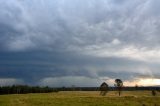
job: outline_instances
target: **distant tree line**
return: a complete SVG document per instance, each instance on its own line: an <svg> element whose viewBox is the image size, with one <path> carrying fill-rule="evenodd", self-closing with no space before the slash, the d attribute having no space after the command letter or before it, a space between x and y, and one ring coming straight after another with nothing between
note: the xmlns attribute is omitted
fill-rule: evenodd
<svg viewBox="0 0 160 106"><path fill-rule="evenodd" d="M35 87L24 85L15 85L11 86L6 86L0 87L0 95L7 94L19 94L34 93L46 93L53 92L57 92L57 90L53 88L47 87L49 86L43 87L35 86Z"/></svg>
<svg viewBox="0 0 160 106"><path fill-rule="evenodd" d="M100 88L101 87L74 87L74 90L73 87L57 87L59 88L46 87L48 86L44 87L35 86L19 85L14 85L12 86L6 86L0 87L0 95L7 94L19 94L34 93L47 93L51 92L66 91L105 91ZM125 87L125 86L121 89L124 91L128 91L141 90L139 91L148 90L150 91L154 90L158 92L160 92L160 87ZM107 87L107 91L116 91L118 90L117 87ZM153 93L154 95L154 92Z"/></svg>
<svg viewBox="0 0 160 106"><path fill-rule="evenodd" d="M101 91L101 88L99 87L74 87L74 89L71 87L57 87L59 88L55 88L59 91ZM150 91L155 90L160 92L160 87L136 87L138 88L132 87L127 87L125 86L121 89L124 91L136 91L134 90L142 91L146 90ZM108 87L108 91L117 91L117 87L110 87L112 86Z"/></svg>

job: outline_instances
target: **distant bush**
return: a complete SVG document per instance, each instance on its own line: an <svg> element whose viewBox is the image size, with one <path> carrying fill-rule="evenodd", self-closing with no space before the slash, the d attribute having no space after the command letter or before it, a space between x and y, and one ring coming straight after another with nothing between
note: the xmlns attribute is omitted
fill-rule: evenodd
<svg viewBox="0 0 160 106"><path fill-rule="evenodd" d="M152 96L156 96L156 91L154 90L152 90Z"/></svg>

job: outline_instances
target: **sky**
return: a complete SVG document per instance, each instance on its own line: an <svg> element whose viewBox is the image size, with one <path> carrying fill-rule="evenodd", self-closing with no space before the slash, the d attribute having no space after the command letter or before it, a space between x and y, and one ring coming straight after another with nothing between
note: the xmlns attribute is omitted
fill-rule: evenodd
<svg viewBox="0 0 160 106"><path fill-rule="evenodd" d="M142 86L159 86L160 84L160 27L160 0L0 0L0 86L16 84L21 84L57 87L67 86L65 87L76 86L98 86L105 81L112 87L116 78L122 79L124 86L135 86L135 84Z"/></svg>

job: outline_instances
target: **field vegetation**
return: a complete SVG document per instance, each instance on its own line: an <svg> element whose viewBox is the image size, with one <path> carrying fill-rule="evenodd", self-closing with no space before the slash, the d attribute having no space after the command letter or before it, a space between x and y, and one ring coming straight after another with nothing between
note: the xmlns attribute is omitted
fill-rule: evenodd
<svg viewBox="0 0 160 106"><path fill-rule="evenodd" d="M98 94L101 92L95 91L63 91L59 92L49 93L25 94L20 94L4 95L0 95L0 106L160 106L160 94L156 93L158 94L155 96L153 96L151 91L123 91L120 97L118 96L118 92L114 91L112 91L108 92L106 96L102 96Z"/></svg>

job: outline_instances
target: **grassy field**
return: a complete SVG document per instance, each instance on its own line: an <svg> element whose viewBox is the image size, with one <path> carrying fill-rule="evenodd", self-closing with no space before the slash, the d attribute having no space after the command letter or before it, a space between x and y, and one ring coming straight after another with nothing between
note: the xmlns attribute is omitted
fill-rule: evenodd
<svg viewBox="0 0 160 106"><path fill-rule="evenodd" d="M145 106L155 106L155 104L157 104L156 106L160 106L160 94L159 94L155 97L152 96L150 91L123 91L121 98L120 96L119 98L117 92L110 92L105 96L103 96L103 97L99 95L99 92L77 92L79 91L71 92L73 91L67 92L67 91L65 92L52 93L40 94L30 94L12 95L1 95L0 98L0 106L144 106L141 104L145 104Z"/></svg>

